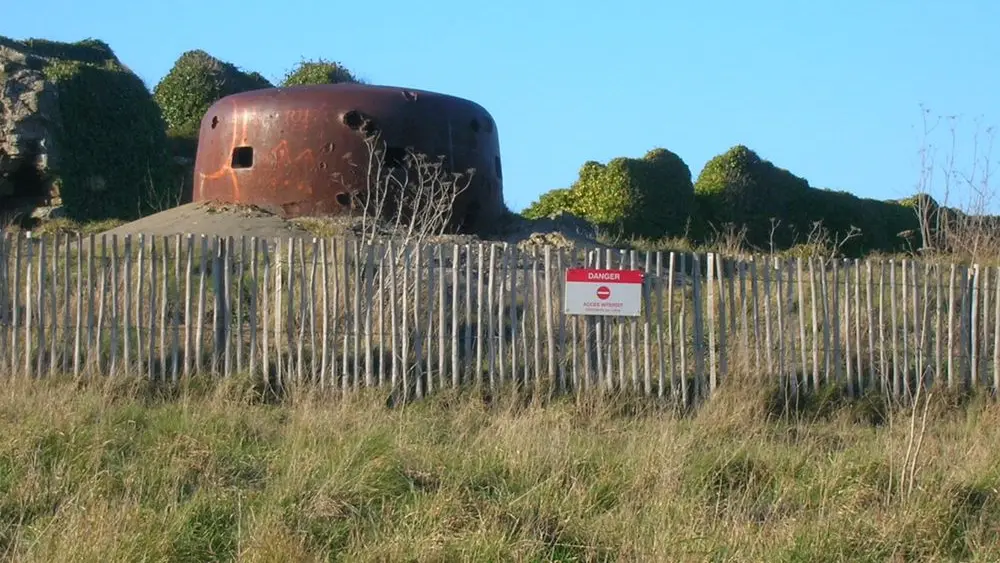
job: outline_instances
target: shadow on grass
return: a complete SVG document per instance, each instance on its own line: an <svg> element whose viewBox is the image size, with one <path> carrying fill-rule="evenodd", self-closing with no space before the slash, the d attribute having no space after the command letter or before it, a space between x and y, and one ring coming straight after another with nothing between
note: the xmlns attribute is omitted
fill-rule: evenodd
<svg viewBox="0 0 1000 563"><path fill-rule="evenodd" d="M983 404L994 395L990 389L962 387L949 388L941 385L925 387L917 391L917 381L910 381L909 393L897 397L886 387L870 387L860 391L851 389L845 384L827 384L814 391L803 385L799 387L797 392L790 391L786 386L774 385L766 393L764 399L764 411L770 419L793 419L807 421L825 421L846 414L852 422L878 428L889 423L893 416L910 416L914 408L921 409L927 408L932 418Z"/></svg>

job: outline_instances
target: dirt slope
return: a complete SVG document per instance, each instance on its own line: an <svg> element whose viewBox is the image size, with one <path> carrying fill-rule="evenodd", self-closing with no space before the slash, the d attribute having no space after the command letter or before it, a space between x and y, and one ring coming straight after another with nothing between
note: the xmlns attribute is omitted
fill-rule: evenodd
<svg viewBox="0 0 1000 563"><path fill-rule="evenodd" d="M179 234L203 234L211 236L233 237L286 238L294 236L310 236L310 233L300 226L268 213L251 207L239 206L226 206L201 202L187 204L145 217L110 230L105 234L115 234L121 236L129 234L134 236L140 234L167 236Z"/></svg>

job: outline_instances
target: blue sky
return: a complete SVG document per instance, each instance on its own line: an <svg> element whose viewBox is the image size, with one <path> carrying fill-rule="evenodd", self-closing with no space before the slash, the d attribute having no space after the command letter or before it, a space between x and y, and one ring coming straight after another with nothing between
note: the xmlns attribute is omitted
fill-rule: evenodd
<svg viewBox="0 0 1000 563"><path fill-rule="evenodd" d="M1000 125L1000 0L869 0L645 2L631 0L556 2L514 0L478 3L453 1L296 2L53 0L40 9L27 2L9 2L3 10L0 35L65 40L101 38L152 88L183 51L198 48L276 81L301 58L337 59L370 82L439 91L472 99L487 108L497 120L504 163L506 199L518 210L549 189L570 186L584 161L641 155L659 145L680 154L696 176L709 158L740 143L818 186L844 190L866 197L897 198L914 193L919 176L918 152L922 143L920 103L936 114L959 115L957 165L970 170L979 120L980 155L987 125ZM943 149L949 141L946 128L938 128L930 141ZM991 154L995 167L1000 149Z"/></svg>

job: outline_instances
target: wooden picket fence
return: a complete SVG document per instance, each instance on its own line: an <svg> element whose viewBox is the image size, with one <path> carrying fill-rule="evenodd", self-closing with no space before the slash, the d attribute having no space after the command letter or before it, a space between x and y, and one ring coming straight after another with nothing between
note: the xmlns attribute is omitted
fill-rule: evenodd
<svg viewBox="0 0 1000 563"><path fill-rule="evenodd" d="M381 385L406 398L419 398L442 388L468 386L494 389L513 384L534 393L631 392L693 405L732 379L779 383L794 392L836 385L852 395L877 390L905 399L921 384L997 389L1000 375L1000 269L903 261L792 259L594 249L560 250L546 247L527 250L499 243L449 244L361 243L355 240L294 238L267 240L247 237L62 235L41 237L7 234L0 245L0 374L31 377L71 374L76 377L141 376L174 383L185 377L249 374L280 386L303 383L344 390ZM569 316L563 313L564 272L568 267L636 268L645 271L642 316L634 318Z"/></svg>

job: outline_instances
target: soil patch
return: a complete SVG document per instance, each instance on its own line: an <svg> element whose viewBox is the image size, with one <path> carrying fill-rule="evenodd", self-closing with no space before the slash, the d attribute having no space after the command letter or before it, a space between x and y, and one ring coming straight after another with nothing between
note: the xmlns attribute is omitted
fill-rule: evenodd
<svg viewBox="0 0 1000 563"><path fill-rule="evenodd" d="M312 235L300 226L252 206L223 205L203 202L187 204L145 217L109 230L105 234L122 236L142 234L160 236L167 236L193 234L236 238L244 236L248 237L271 238L307 237Z"/></svg>

